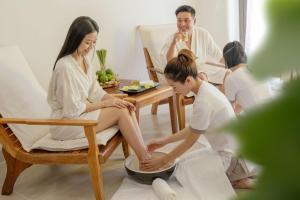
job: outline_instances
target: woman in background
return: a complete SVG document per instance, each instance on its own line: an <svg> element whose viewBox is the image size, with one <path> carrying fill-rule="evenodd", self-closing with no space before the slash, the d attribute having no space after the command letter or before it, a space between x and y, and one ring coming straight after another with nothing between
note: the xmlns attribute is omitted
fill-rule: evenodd
<svg viewBox="0 0 300 200"><path fill-rule="evenodd" d="M265 83L261 83L254 79L250 73L247 67L247 57L243 47L239 42L236 41L228 43L224 48L223 51L223 56L226 67L232 71L225 79L224 84L224 92L229 101L231 102L234 108L236 113L238 113L242 110L247 110L252 107L256 105L260 104L268 100L272 95L271 91L267 82Z"/></svg>
<svg viewBox="0 0 300 200"><path fill-rule="evenodd" d="M83 16L74 20L69 29L64 43L55 63L48 91L48 102L52 110L52 118L61 119L65 118L74 119L85 119L98 120L98 124L95 128L98 133L114 125L118 125L123 135L135 152L139 160L142 161L150 157L141 135L141 131L138 125L134 111L135 107L130 103L114 97L108 94L102 89L97 81L96 76L89 59L88 55L94 48L99 30L97 23L93 19ZM58 140L70 140L85 137L84 132L82 127L61 126L55 126L50 129L52 137Z"/></svg>

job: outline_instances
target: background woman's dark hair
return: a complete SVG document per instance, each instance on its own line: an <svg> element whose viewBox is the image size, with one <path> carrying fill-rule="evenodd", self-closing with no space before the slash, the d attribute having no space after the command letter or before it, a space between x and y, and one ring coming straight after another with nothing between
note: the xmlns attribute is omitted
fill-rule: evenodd
<svg viewBox="0 0 300 200"><path fill-rule="evenodd" d="M197 78L197 70L195 60L196 58L192 51L185 49L181 49L183 50L179 51L178 56L170 60L166 66L164 73L165 77L174 81L184 83L186 79L188 76L192 76L193 78Z"/></svg>
<svg viewBox="0 0 300 200"><path fill-rule="evenodd" d="M178 7L175 12L176 17L178 14L178 13L182 12L186 12L190 13L194 18L195 14L195 9L192 7L187 5L183 5L183 6Z"/></svg>
<svg viewBox="0 0 300 200"><path fill-rule="evenodd" d="M225 65L229 68L231 68L239 64L243 63L247 63L247 56L242 45L237 41L227 43L223 49L223 56L225 61Z"/></svg>
<svg viewBox="0 0 300 200"><path fill-rule="evenodd" d="M94 20L89 17L85 16L81 16L81 17L76 18L72 23L68 31L66 38L58 56L55 62L53 70L55 69L55 66L58 60L63 57L67 55L72 54L78 47L86 35L93 32L99 32L99 28L97 24Z"/></svg>

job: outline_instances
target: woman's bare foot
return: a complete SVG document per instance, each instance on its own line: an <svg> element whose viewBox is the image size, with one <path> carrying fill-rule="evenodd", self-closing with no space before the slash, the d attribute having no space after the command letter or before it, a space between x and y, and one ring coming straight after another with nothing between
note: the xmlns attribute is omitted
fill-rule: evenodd
<svg viewBox="0 0 300 200"><path fill-rule="evenodd" d="M234 189L254 189L255 181L255 179L247 178L239 180L238 180L231 183Z"/></svg>
<svg viewBox="0 0 300 200"><path fill-rule="evenodd" d="M143 158L139 159L139 170L143 171L147 171L143 166L143 164L142 163L146 160L151 159L151 154L149 153L147 153Z"/></svg>

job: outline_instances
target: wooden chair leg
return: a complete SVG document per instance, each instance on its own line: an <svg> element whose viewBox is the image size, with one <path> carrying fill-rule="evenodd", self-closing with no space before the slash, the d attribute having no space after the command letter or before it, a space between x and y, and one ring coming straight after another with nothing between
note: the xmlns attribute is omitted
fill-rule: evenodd
<svg viewBox="0 0 300 200"><path fill-rule="evenodd" d="M177 108L178 116L179 130L181 130L185 128L185 107L183 98L185 98L181 95L177 95Z"/></svg>
<svg viewBox="0 0 300 200"><path fill-rule="evenodd" d="M3 154L6 161L7 168L7 172L6 176L2 189L2 195L10 195L13 191L14 185L19 175L27 168L31 166L31 164L25 163L14 158L8 153L7 153L5 149L2 149Z"/></svg>
<svg viewBox="0 0 300 200"><path fill-rule="evenodd" d="M104 196L103 181L102 172L99 157L99 151L98 146L96 142L96 135L95 128L92 126L85 126L84 128L86 137L87 137L89 144L88 157L87 157L89 168L90 175L92 180L92 184L96 200L104 200Z"/></svg>
<svg viewBox="0 0 300 200"><path fill-rule="evenodd" d="M178 130L177 123L177 119L176 104L176 95L172 95L174 96L168 98L169 104L170 117L171 121L172 129L172 133L175 134Z"/></svg>
<svg viewBox="0 0 300 200"><path fill-rule="evenodd" d="M124 157L127 158L130 154L130 152L129 145L125 139L123 139L122 142L122 146Z"/></svg>
<svg viewBox="0 0 300 200"><path fill-rule="evenodd" d="M94 158L89 157L88 160L89 170L92 181L92 184L96 200L104 200L104 196L103 181L101 166L99 162L99 161L98 157L94 156L96 157Z"/></svg>
<svg viewBox="0 0 300 200"><path fill-rule="evenodd" d="M153 105L152 103L151 113L152 115L156 115L157 113L159 103L158 105L158 103L154 103Z"/></svg>

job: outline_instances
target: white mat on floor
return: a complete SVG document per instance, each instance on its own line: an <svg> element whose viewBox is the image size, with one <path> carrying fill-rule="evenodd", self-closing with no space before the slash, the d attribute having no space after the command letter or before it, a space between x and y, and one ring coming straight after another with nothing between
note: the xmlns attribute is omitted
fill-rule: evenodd
<svg viewBox="0 0 300 200"><path fill-rule="evenodd" d="M154 192L151 185L146 185L140 184L134 181L127 177L125 177L120 187L116 193L113 196L111 200L159 200L159 199ZM171 188L176 191L176 195L177 199L188 200L194 200L198 199L192 196L187 192L185 192L183 187L181 187L174 177L173 177L169 179L168 183Z"/></svg>
<svg viewBox="0 0 300 200"><path fill-rule="evenodd" d="M184 188L184 193L188 193L192 196L196 197L196 199L205 200L228 200L232 198L235 194L230 182L227 177L220 157L216 151L210 150L196 150L185 155L180 161L175 172L175 176L177 180Z"/></svg>
<svg viewBox="0 0 300 200"><path fill-rule="evenodd" d="M199 149L194 147L193 150L181 157L180 161L174 174L168 181L169 186L176 191L177 199L180 200L227 200L236 195L226 175L220 158L215 152L208 148ZM159 200L153 190L151 185L144 185L136 182L127 177L125 177L118 191L113 195L112 200L138 200L142 199L147 200ZM170 146L164 149L170 150ZM200 144L196 144L196 146Z"/></svg>

